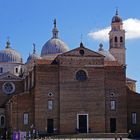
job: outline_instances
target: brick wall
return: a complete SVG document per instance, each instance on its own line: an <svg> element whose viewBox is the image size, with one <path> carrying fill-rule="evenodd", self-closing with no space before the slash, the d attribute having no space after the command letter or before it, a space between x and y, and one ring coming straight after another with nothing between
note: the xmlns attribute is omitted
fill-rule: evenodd
<svg viewBox="0 0 140 140"><path fill-rule="evenodd" d="M125 68L120 66L108 66L110 67L105 67L105 89L106 107L106 132L110 132L110 118L116 118L116 132L121 132L119 133L126 132L127 132L127 98L126 89L126 85L125 80L126 82L125 75ZM111 100L115 100L116 104L116 108L115 110L111 110L111 106L110 102Z"/></svg>

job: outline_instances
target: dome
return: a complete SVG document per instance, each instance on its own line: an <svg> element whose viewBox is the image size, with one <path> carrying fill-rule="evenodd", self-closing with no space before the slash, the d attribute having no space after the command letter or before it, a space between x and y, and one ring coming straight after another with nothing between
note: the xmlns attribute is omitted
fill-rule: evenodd
<svg viewBox="0 0 140 140"><path fill-rule="evenodd" d="M102 48L103 46L101 43L100 46L98 53L106 57L103 59L106 61L116 61L115 57L108 51L107 51Z"/></svg>
<svg viewBox="0 0 140 140"><path fill-rule="evenodd" d="M7 41L7 44L5 49L0 51L0 62L9 62L18 63L22 63L22 58L20 54L16 51L10 47L10 43L11 42Z"/></svg>
<svg viewBox="0 0 140 140"><path fill-rule="evenodd" d="M30 56L27 58L27 62L31 61L32 60L42 59L41 58L38 54L36 54L35 44L32 45L34 46L33 53L28 55Z"/></svg>
<svg viewBox="0 0 140 140"><path fill-rule="evenodd" d="M42 56L50 54L54 54L63 53L69 51L68 47L67 46L64 42L57 38L53 38L51 39L45 43L45 44L42 49L41 53L41 57Z"/></svg>
<svg viewBox="0 0 140 140"><path fill-rule="evenodd" d="M27 62L31 61L29 60L34 60L41 59L41 57L37 54L33 54L29 55L29 57L27 58Z"/></svg>
<svg viewBox="0 0 140 140"><path fill-rule="evenodd" d="M52 55L50 54L54 55L52 54L58 54L63 53L69 51L69 48L68 47L63 41L58 38L58 32L59 32L56 26L56 20L54 20L54 27L52 31L53 33L53 37L45 43L43 47L41 52L41 56Z"/></svg>
<svg viewBox="0 0 140 140"><path fill-rule="evenodd" d="M114 56L109 52L104 50L100 51L98 51L98 53L106 57L103 59L106 61L116 61Z"/></svg>
<svg viewBox="0 0 140 140"><path fill-rule="evenodd" d="M112 23L121 22L122 22L122 20L120 16L118 14L118 10L116 10L116 14L112 19Z"/></svg>

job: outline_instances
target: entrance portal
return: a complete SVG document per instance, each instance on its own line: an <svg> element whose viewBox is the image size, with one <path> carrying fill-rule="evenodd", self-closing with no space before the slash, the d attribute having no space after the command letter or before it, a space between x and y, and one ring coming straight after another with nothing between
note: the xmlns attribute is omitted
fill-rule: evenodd
<svg viewBox="0 0 140 140"><path fill-rule="evenodd" d="M78 121L77 119L78 123L78 129L80 133L87 133L88 131L88 115L87 114L85 115L78 115Z"/></svg>
<svg viewBox="0 0 140 140"><path fill-rule="evenodd" d="M53 133L54 132L54 128L53 119L47 119L47 132L49 133Z"/></svg>
<svg viewBox="0 0 140 140"><path fill-rule="evenodd" d="M110 132L113 133L116 131L116 118L110 118Z"/></svg>

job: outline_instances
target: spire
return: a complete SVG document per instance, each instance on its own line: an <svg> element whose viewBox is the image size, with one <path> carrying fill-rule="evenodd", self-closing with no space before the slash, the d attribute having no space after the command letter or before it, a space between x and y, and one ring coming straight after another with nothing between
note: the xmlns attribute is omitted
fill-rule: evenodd
<svg viewBox="0 0 140 140"><path fill-rule="evenodd" d="M103 44L101 42L99 45L99 51L103 51Z"/></svg>
<svg viewBox="0 0 140 140"><path fill-rule="evenodd" d="M83 35L81 33L81 38L80 47L84 47L83 42Z"/></svg>
<svg viewBox="0 0 140 140"><path fill-rule="evenodd" d="M9 37L7 39L6 45L6 49L10 48L10 44Z"/></svg>
<svg viewBox="0 0 140 140"><path fill-rule="evenodd" d="M54 27L52 31L53 33L53 38L58 38L58 32L59 32L56 26L56 19L54 19Z"/></svg>
<svg viewBox="0 0 140 140"><path fill-rule="evenodd" d="M35 43L33 43L33 54L37 53L36 52Z"/></svg>
<svg viewBox="0 0 140 140"><path fill-rule="evenodd" d="M83 43L81 41L80 46L80 47L84 47Z"/></svg>

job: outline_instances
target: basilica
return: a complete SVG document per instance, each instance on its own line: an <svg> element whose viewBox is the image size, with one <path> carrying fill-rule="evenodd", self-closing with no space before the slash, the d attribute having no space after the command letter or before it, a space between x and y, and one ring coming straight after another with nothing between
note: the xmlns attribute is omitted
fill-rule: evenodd
<svg viewBox="0 0 140 140"><path fill-rule="evenodd" d="M22 63L22 57L17 51L12 48L9 40L7 41L5 49L0 51L0 129L10 129L13 131L27 131L33 128L37 131L55 134L91 133L127 133L130 129L134 135L140 133L140 94L136 92L136 81L126 76L126 60L125 31L123 28L123 22L116 9L116 12L111 21L111 29L109 33L109 45L108 50L104 50L103 44L99 44L99 48L97 51L91 50L81 42L77 48L70 50L66 44L59 38L59 31L57 27L56 20L54 20L54 26L52 32L52 37L44 44L40 55L36 54L35 44L34 47L33 52L27 59L26 63Z"/></svg>

